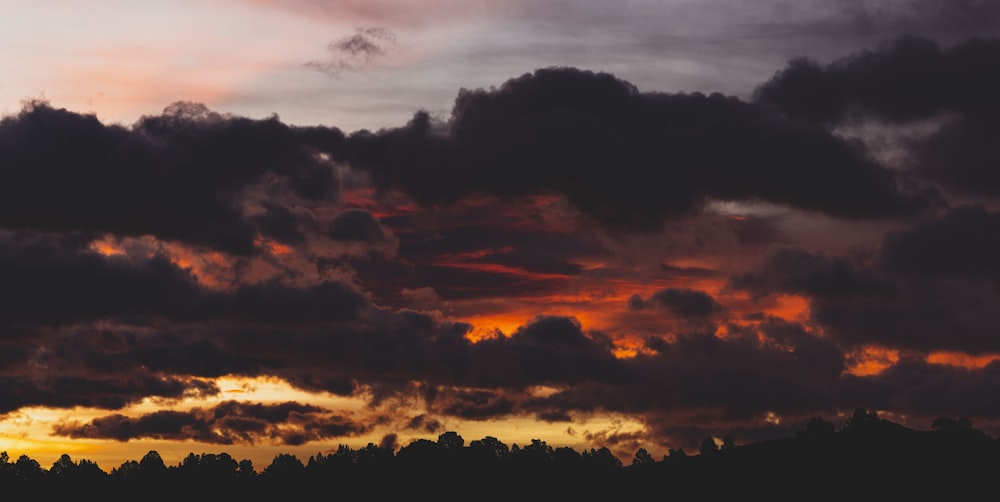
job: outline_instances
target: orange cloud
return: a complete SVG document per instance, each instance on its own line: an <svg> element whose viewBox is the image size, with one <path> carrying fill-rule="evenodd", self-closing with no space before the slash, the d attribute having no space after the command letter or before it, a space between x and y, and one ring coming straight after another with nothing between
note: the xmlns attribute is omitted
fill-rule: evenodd
<svg viewBox="0 0 1000 502"><path fill-rule="evenodd" d="M897 363L900 358L898 350L881 347L871 346L867 346L849 355L847 372L857 376L872 376L880 373Z"/></svg>
<svg viewBox="0 0 1000 502"><path fill-rule="evenodd" d="M994 361L1000 360L1000 354L995 354L973 355L959 352L940 351L931 353L927 356L926 361L933 364L956 366L968 369L977 369L982 368Z"/></svg>

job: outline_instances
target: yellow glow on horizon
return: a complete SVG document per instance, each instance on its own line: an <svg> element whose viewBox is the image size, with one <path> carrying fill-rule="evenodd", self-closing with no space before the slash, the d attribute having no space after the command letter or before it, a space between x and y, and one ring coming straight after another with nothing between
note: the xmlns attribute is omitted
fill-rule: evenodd
<svg viewBox="0 0 1000 502"><path fill-rule="evenodd" d="M172 404L172 409L189 409L197 407L206 408L222 402L230 400L266 403L278 403L292 401L307 403L334 410L355 412L363 410L365 403L363 397L338 396L333 394L312 392L295 388L283 380L273 377L253 377L226 376L214 379L221 392L217 395L205 397L187 397ZM164 403L162 399L147 398L122 410L122 414L142 414L163 409Z"/></svg>
<svg viewBox="0 0 1000 502"><path fill-rule="evenodd" d="M543 440L552 447L569 446L579 451L601 446L603 436L626 433L640 436L645 429L640 421L621 416L597 416L577 417L571 422L541 422L534 416L507 417L483 421L469 421L445 418L440 429L432 433L407 430L401 427L418 409L400 410L396 404L380 410L367 407L365 399L310 393L295 389L277 378L246 378L230 376L217 379L221 394L202 399L189 398L171 403L149 399L121 410L26 408L0 419L0 451L6 451L13 460L24 454L48 469L62 454L68 454L75 461L86 459L95 462L107 473L129 460L139 460L150 450L158 451L168 465L177 465L190 453L227 453L237 460L250 459L258 472L266 467L278 453L295 455L305 462L310 455L335 451L342 444L358 449L369 443L379 444L387 434L396 434L398 446L405 446L417 439L436 440L441 431L455 431L468 442L488 436L496 437L509 446L530 444L533 439ZM239 444L224 445L187 440L182 441L144 438L126 441L99 439L76 439L52 435L52 430L57 424L75 422L86 423L96 418L118 413L134 417L155 411L191 409L197 407L209 409L216 403L232 399L250 402L275 402L296 401L326 408L338 413L352 414L363 421L367 415L387 414L396 417L359 436L332 438L296 446L273 443ZM549 396L562 390L556 387L540 386L529 390L536 397ZM655 445L646 445L651 452Z"/></svg>
<svg viewBox="0 0 1000 502"><path fill-rule="evenodd" d="M138 460L150 450L157 450L168 464L180 462L188 453L226 452L238 460L244 458L251 459L258 470L264 467L279 453L290 453L305 457L325 448L337 448L338 440L293 447L280 444L219 445L194 441L182 441L142 438L125 442L103 439L78 439L52 435L53 428L58 424L74 422L87 423L94 419L116 413L134 417L167 409L183 411L195 408L209 408L221 402L233 400L257 403L275 403L294 401L321 407L343 414L362 414L366 409L366 400L361 397L346 397L323 393L312 393L297 389L280 379L271 377L259 377L251 378L228 376L215 380L221 391L219 395L170 401L148 398L120 410L105 410L89 408L57 409L39 407L23 408L0 419L0 451L7 451L12 461L22 454L28 455L47 468L64 453L77 461L85 459L97 462L105 472L127 460ZM349 438L351 442L361 441L361 447L369 441L377 443L385 431L377 431L359 438Z"/></svg>

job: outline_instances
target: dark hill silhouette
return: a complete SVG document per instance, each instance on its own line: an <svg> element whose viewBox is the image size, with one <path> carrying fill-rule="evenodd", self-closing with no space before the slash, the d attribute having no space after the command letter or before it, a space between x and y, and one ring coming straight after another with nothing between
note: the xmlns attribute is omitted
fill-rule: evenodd
<svg viewBox="0 0 1000 502"><path fill-rule="evenodd" d="M508 446L491 436L467 443L454 431L439 435L438 442L420 438L394 452L391 447L371 444L357 450L342 444L335 452L312 455L305 462L290 454L280 454L258 472L249 460L238 461L225 453L190 454L176 466L166 466L157 452L151 451L138 461L130 460L107 472L88 460L74 461L66 454L46 469L25 454L14 460L0 453L0 489L4 495L46 500L98 492L103 500L286 500L292 497L321 495L326 498L360 497L377 500L428 497L432 500L617 500L627 497L691 497L702 501L759 496L770 500L919 499L971 500L997 494L993 479L1000 470L1000 442L973 428L967 419L939 418L928 431L911 429L859 408L839 431L819 416L809 421L797 436L738 445L728 436L720 449L708 438L695 455L675 449L658 461L641 448L630 465L625 465L606 448L577 451L567 447L553 447L537 439L526 445Z"/></svg>

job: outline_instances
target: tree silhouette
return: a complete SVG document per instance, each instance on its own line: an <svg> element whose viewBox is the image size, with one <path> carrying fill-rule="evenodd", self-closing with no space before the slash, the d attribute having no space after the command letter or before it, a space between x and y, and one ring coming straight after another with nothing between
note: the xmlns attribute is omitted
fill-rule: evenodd
<svg viewBox="0 0 1000 502"><path fill-rule="evenodd" d="M718 453L718 446L715 441L712 437L707 437L701 442L700 446L699 451L702 456L706 457L714 455Z"/></svg>
<svg viewBox="0 0 1000 502"><path fill-rule="evenodd" d="M15 477L22 481L31 482L36 482L41 481L44 475L44 471L38 462L25 454L21 454L14 464L14 469Z"/></svg>
<svg viewBox="0 0 1000 502"><path fill-rule="evenodd" d="M863 406L855 409L851 417L846 420L844 430L847 431L869 431L878 424L880 420L878 417L876 412L868 412Z"/></svg>
<svg viewBox="0 0 1000 502"><path fill-rule="evenodd" d="M469 445L470 451L474 452L474 458L484 461L502 461L507 459L510 454L510 448L496 437L490 436L486 436L481 439L471 441Z"/></svg>
<svg viewBox="0 0 1000 502"><path fill-rule="evenodd" d="M817 416L810 419L807 423L804 430L801 435L812 437L819 437L831 434L835 431L835 427L833 423L823 419L822 417Z"/></svg>
<svg viewBox="0 0 1000 502"><path fill-rule="evenodd" d="M438 444L444 448L449 449L461 449L464 445L465 442L463 438L455 432L451 431L447 431L439 435L438 440Z"/></svg>
<svg viewBox="0 0 1000 502"><path fill-rule="evenodd" d="M551 458L553 466L558 469L563 470L579 469L583 462L583 455L572 448L564 446L562 447L557 447L553 449Z"/></svg>
<svg viewBox="0 0 1000 502"><path fill-rule="evenodd" d="M305 471L305 466L297 456L285 453L278 453L271 462L264 470L261 475L268 480L284 482L298 480Z"/></svg>
<svg viewBox="0 0 1000 502"><path fill-rule="evenodd" d="M116 467L112 469L110 475L115 478L125 480L139 478L140 468L139 462L135 460L126 460Z"/></svg>
<svg viewBox="0 0 1000 502"><path fill-rule="evenodd" d="M48 471L49 474L56 477L67 477L72 476L76 468L76 464L73 462L68 454L62 454L53 464Z"/></svg>
<svg viewBox="0 0 1000 502"><path fill-rule="evenodd" d="M515 450L512 450L510 458L517 465L523 467L538 467L546 465L552 460L553 452L553 448L544 441L539 439L531 439L531 443Z"/></svg>
<svg viewBox="0 0 1000 502"><path fill-rule="evenodd" d="M616 456L606 447L603 447L595 449L590 449L589 452L585 452L582 456L588 465L601 469L615 469L622 466L622 461Z"/></svg>
<svg viewBox="0 0 1000 502"><path fill-rule="evenodd" d="M239 461L237 471L237 478L241 480L250 480L255 478L257 474L254 468L252 461L248 459L243 459Z"/></svg>
<svg viewBox="0 0 1000 502"><path fill-rule="evenodd" d="M357 450L354 455L354 463L359 466L368 467L379 467L389 465L393 456L392 448L376 445L370 441L366 446Z"/></svg>
<svg viewBox="0 0 1000 502"><path fill-rule="evenodd" d="M720 452L725 452L733 450L736 446L736 442L735 438L731 435L728 434L722 437L722 443L720 447Z"/></svg>
<svg viewBox="0 0 1000 502"><path fill-rule="evenodd" d="M139 462L139 468L143 475L149 477L162 477L167 471L166 466L159 453L154 450L150 450L143 456Z"/></svg>
<svg viewBox="0 0 1000 502"><path fill-rule="evenodd" d="M640 447L636 452L633 458L631 465L647 465L655 463L655 459L650 455L647 449Z"/></svg>

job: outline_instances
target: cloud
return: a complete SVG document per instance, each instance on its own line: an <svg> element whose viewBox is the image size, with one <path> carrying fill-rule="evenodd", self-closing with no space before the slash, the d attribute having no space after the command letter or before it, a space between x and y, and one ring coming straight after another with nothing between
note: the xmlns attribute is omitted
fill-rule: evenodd
<svg viewBox="0 0 1000 502"><path fill-rule="evenodd" d="M300 287L290 286L275 280L240 285L228 291L220 291L203 286L188 269L183 269L162 255L153 254L141 257L122 255L106 256L89 248L89 242L74 236L47 235L21 236L0 232L0 269L7 279L0 285L0 299L8 308L0 318L0 324L70 325L76 322L108 321L149 323L163 320L176 323L185 323L221 320L237 323L292 324L351 319L366 301L359 292L342 283L326 281Z"/></svg>
<svg viewBox="0 0 1000 502"><path fill-rule="evenodd" d="M367 172L379 188L402 190L422 205L445 206L476 194L511 198L548 193L566 197L580 212L607 227L631 230L659 229L666 217L699 212L709 200L763 202L850 219L888 217L912 212L926 202L903 194L891 173L850 144L811 124L769 112L766 108L721 95L641 93L631 84L608 74L568 68L547 68L509 80L498 88L460 91L448 122L436 124L426 113L418 113L407 126L374 132L360 131L347 137L343 158L355 168Z"/></svg>
<svg viewBox="0 0 1000 502"><path fill-rule="evenodd" d="M176 103L159 115L143 117L131 127L101 124L93 115L83 115L37 102L29 104L17 114L0 120L0 227L16 230L47 232L80 232L138 237L145 235L241 255L255 254L256 223L264 224L266 233L274 234L270 218L279 217L271 207L271 216L257 221L251 215L249 193L263 189L289 201L334 201L339 187L331 164L320 157L322 150L343 138L337 129L290 127L274 117L260 120L221 115L193 103ZM295 230L283 237L295 239Z"/></svg>
<svg viewBox="0 0 1000 502"><path fill-rule="evenodd" d="M671 445L695 446L703 437L719 435L741 424L758 431L770 429L773 434L779 430L765 422L768 413L775 413L790 421L827 406L837 406L835 398L844 367L844 356L836 346L802 329L795 334L786 334L781 345L774 344L755 328L740 329L732 325L733 336L723 339L711 333L682 333L671 341L656 344L659 349L621 362L630 378L616 385L606 381L589 381L577 383L549 396L531 399L522 405L529 409L552 414L560 412L570 416L599 412L620 413L639 418L646 424L648 437L668 438ZM770 320L759 325L760 332L773 331Z"/></svg>
<svg viewBox="0 0 1000 502"><path fill-rule="evenodd" d="M889 287L879 282L878 278L870 275L845 258L827 255L821 252L813 252L798 248L783 247L771 253L758 269L730 277L730 284L737 289L749 290L759 295L765 295L778 293L791 294L800 294L815 298L833 298L875 292L881 287Z"/></svg>
<svg viewBox="0 0 1000 502"><path fill-rule="evenodd" d="M307 242L307 230L316 231L316 221L307 215L296 212L291 208L272 201L265 201L260 204L264 212L253 218L253 222L261 236L282 243L292 245L301 245Z"/></svg>
<svg viewBox="0 0 1000 502"><path fill-rule="evenodd" d="M369 244L379 244L386 240L386 235L385 231L379 222L369 211L362 209L347 209L338 213L332 220L328 229L328 234L333 240L347 242L359 242Z"/></svg>
<svg viewBox="0 0 1000 502"><path fill-rule="evenodd" d="M490 19L493 15L505 12L511 8L507 3L499 4L492 2L471 2L460 0L437 0L418 5L408 1L392 0L350 0L334 2L319 0L238 0L243 3L248 3L255 7L264 7L305 16L312 20L319 18L325 22L373 23L377 25L401 26L410 28L431 27L439 27L443 24L471 22L483 18Z"/></svg>
<svg viewBox="0 0 1000 502"><path fill-rule="evenodd" d="M932 117L948 112L977 116L994 116L1000 108L992 83L1000 81L1000 40L994 38L970 39L945 48L933 40L917 36L907 36L885 42L876 49L857 52L826 64L807 58L795 59L754 91L754 101L820 122L835 122L847 120L854 114L867 115L897 123Z"/></svg>
<svg viewBox="0 0 1000 502"><path fill-rule="evenodd" d="M849 348L872 345L926 354L935 351L956 351L974 354L995 353L1000 351L994 332L1000 317L992 306L1000 299L1000 273L993 258L997 243L994 237L1000 229L1000 215L977 206L962 206L942 214L916 222L913 226L886 234L876 255L870 261L856 262L799 249L778 250L756 270L733 278L732 286L760 294L785 293L809 296L812 320L838 342Z"/></svg>
<svg viewBox="0 0 1000 502"><path fill-rule="evenodd" d="M941 409L948 409L947 416L984 417L995 417L1000 411L997 401L992 398L1000 389L1000 364L994 362L980 369L972 369L949 365L933 364L918 358L904 358L885 371L876 376L851 382L844 386L844 391L870 409L883 409L904 410L926 428L935 419L942 416Z"/></svg>
<svg viewBox="0 0 1000 502"><path fill-rule="evenodd" d="M837 8L843 9L852 16L858 28L868 31L921 33L948 38L964 38L994 34L995 28L1000 21L1000 8L996 3L989 0L863 0L837 3Z"/></svg>
<svg viewBox="0 0 1000 502"><path fill-rule="evenodd" d="M645 299L637 294L629 298L628 307L635 311L653 308L661 308L681 317L688 318L706 318L726 310L724 306L719 303L708 293L701 291L678 288L667 288L658 291Z"/></svg>
<svg viewBox="0 0 1000 502"><path fill-rule="evenodd" d="M72 421L56 425L53 432L60 436L91 439L113 439L119 441L146 439L193 440L211 444L256 444L267 441L278 444L299 445L313 441L354 436L366 432L371 427L316 406L292 402L270 404L226 401L210 408L194 408L188 411L161 410L136 417L115 414L96 418L87 423Z"/></svg>
<svg viewBox="0 0 1000 502"><path fill-rule="evenodd" d="M967 116L950 120L924 141L913 146L917 157L915 170L928 178L960 194L991 197L1000 194L1000 153L995 146L994 139L1000 132L1000 120L994 115Z"/></svg>
<svg viewBox="0 0 1000 502"><path fill-rule="evenodd" d="M108 357L99 362L115 364L113 367L98 367L94 361L79 360L73 361L62 354L50 354L43 349L23 352L25 359L6 368L0 376L0 416L27 407L38 406L67 409L79 406L115 410L148 398L180 399L187 397L202 398L218 394L219 390L213 382L202 379L179 376L166 376L144 368L127 367L128 357ZM67 362L79 362L81 366L73 367Z"/></svg>
<svg viewBox="0 0 1000 502"><path fill-rule="evenodd" d="M370 239L388 231L398 239L397 255L358 253L348 256L326 256L319 264L324 268L350 267L355 273L358 283L386 303L400 305L402 291L431 287L442 300L481 298L506 298L553 293L583 273L581 261L606 257L608 252L590 236L570 229L558 229L539 221L531 206L516 208L494 201L476 201L475 205L457 205L450 210L441 212L417 210L403 214L382 217L378 222L363 210L350 210L337 224L335 240L341 241L348 236Z"/></svg>
<svg viewBox="0 0 1000 502"><path fill-rule="evenodd" d="M808 59L796 59L755 90L755 101L815 121L834 125L857 120L876 120L899 124L931 120L938 126L926 137L907 138L902 142L912 158L909 164L915 174L959 194L992 195L1000 194L999 158L992 141L1000 127L1000 102L995 89L1000 80L1000 38L973 38L945 47L928 38L908 36L886 42L876 49L858 52L826 64ZM994 18L1000 13L994 6Z"/></svg>
<svg viewBox="0 0 1000 502"><path fill-rule="evenodd" d="M312 61L305 63L307 67L326 74L332 78L337 78L345 72L356 72L361 71L369 65L374 59L385 55L389 49L395 46L397 42L395 34L385 27L362 27L357 29L354 35L343 37L328 44L327 49L329 53L328 59L321 61Z"/></svg>

